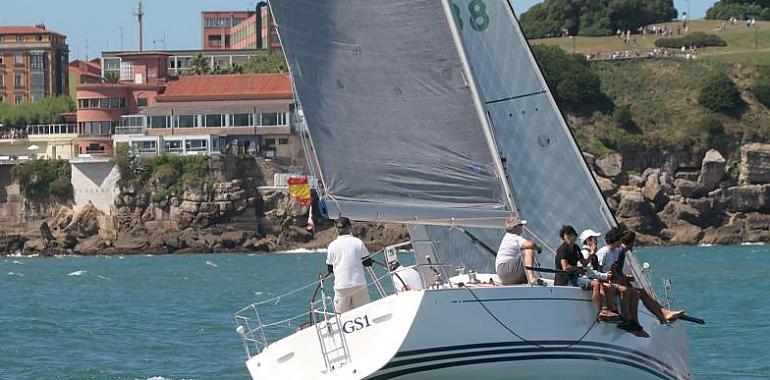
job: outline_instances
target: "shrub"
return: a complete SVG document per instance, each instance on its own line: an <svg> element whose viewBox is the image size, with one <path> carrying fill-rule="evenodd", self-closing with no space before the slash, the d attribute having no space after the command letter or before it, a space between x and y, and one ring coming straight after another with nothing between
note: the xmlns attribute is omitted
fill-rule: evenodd
<svg viewBox="0 0 770 380"><path fill-rule="evenodd" d="M725 72L721 71L717 71L705 79L704 84L700 92L698 99L699 104L715 112L730 113L740 112L744 105L739 90L733 81L729 78Z"/></svg>
<svg viewBox="0 0 770 380"><path fill-rule="evenodd" d="M770 109L770 81L762 81L754 86L752 91L754 96L757 100L761 104Z"/></svg>
<svg viewBox="0 0 770 380"><path fill-rule="evenodd" d="M593 110L606 103L607 97L602 90L600 79L587 62L584 56L575 54L570 54L558 47L539 45L533 46L533 52L540 65L547 83L554 92L557 100L560 104L574 111L579 108Z"/></svg>
<svg viewBox="0 0 770 380"><path fill-rule="evenodd" d="M641 133L641 131L634 120L630 107L626 105L616 107L613 112L612 119L616 126L625 130L632 133Z"/></svg>
<svg viewBox="0 0 770 380"><path fill-rule="evenodd" d="M12 179L19 184L23 194L28 199L34 201L42 201L46 200L52 196L62 200L72 199L73 191L71 184L71 167L69 163L65 161L55 160L45 160L39 159L16 165L12 170Z"/></svg>
<svg viewBox="0 0 770 380"><path fill-rule="evenodd" d="M713 46L723 47L727 46L727 42L717 35L711 34L707 34L703 32L694 32L678 38L663 38L655 41L655 46L676 49L683 47L694 47L699 48Z"/></svg>

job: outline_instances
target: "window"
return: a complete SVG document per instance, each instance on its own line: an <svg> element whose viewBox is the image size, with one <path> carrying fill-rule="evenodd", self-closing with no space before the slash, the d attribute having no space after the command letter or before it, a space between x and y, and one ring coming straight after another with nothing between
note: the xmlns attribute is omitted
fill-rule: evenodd
<svg viewBox="0 0 770 380"><path fill-rule="evenodd" d="M147 98L141 97L137 99L137 105L141 107L147 106L148 105L148 101Z"/></svg>
<svg viewBox="0 0 770 380"><path fill-rule="evenodd" d="M244 127L253 125L252 118L253 120L253 114L234 114L230 116L230 126L235 127Z"/></svg>
<svg viewBox="0 0 770 380"><path fill-rule="evenodd" d="M265 139L265 145L269 147L275 146L276 144L276 139L274 138L269 138Z"/></svg>
<svg viewBox="0 0 770 380"><path fill-rule="evenodd" d="M165 148L167 152L174 153L179 153L183 151L182 145L182 141L178 140L174 140L168 141L169 140L165 141Z"/></svg>
<svg viewBox="0 0 770 380"><path fill-rule="evenodd" d="M164 129L169 127L169 117L165 116L152 116L148 118L150 128L157 129Z"/></svg>
<svg viewBox="0 0 770 380"><path fill-rule="evenodd" d="M18 65L23 65L24 61L24 56L22 53L19 53L15 54L15 63Z"/></svg>
<svg viewBox="0 0 770 380"><path fill-rule="evenodd" d="M288 145L289 141L288 138L282 138L278 139L278 145Z"/></svg>
<svg viewBox="0 0 770 380"><path fill-rule="evenodd" d="M0 57L0 65L4 65L4 58L1 54ZM0 41L1 42L2 42L1 38Z"/></svg>
<svg viewBox="0 0 770 380"><path fill-rule="evenodd" d="M157 153L157 141L134 141L130 143L134 152L145 153Z"/></svg>
<svg viewBox="0 0 770 380"><path fill-rule="evenodd" d="M15 87L22 87L23 85L23 78L24 80L23 74L15 74L15 82L14 80Z"/></svg>
<svg viewBox="0 0 770 380"><path fill-rule="evenodd" d="M4 87L4 76L2 72L0 72L0 88Z"/></svg>
<svg viewBox="0 0 770 380"><path fill-rule="evenodd" d="M44 54L42 53L37 53L35 54L31 54L30 57L30 63L31 69L43 70L44 66Z"/></svg>
<svg viewBox="0 0 770 380"><path fill-rule="evenodd" d="M23 36L19 35L17 35L16 38L16 42L23 42L24 38Z"/></svg>
<svg viewBox="0 0 770 380"><path fill-rule="evenodd" d="M185 143L187 152L188 151L206 151L207 149L207 140L203 139L195 139L193 140L187 140Z"/></svg>
<svg viewBox="0 0 770 380"><path fill-rule="evenodd" d="M15 104L18 105L22 104L23 100L23 95L21 95L17 94L15 97Z"/></svg>
<svg viewBox="0 0 770 380"><path fill-rule="evenodd" d="M220 115L205 115L205 126L208 127L220 127L224 126L224 115L218 114Z"/></svg>
<svg viewBox="0 0 770 380"><path fill-rule="evenodd" d="M261 115L261 124L259 125L268 126L274 126L278 125L278 114L276 113L264 113L262 114Z"/></svg>
<svg viewBox="0 0 770 380"><path fill-rule="evenodd" d="M43 39L42 35L37 35L36 38L37 41L39 42L43 40Z"/></svg>
<svg viewBox="0 0 770 380"><path fill-rule="evenodd" d="M133 81L134 79L134 69L133 62L120 62L120 80L123 81Z"/></svg>
<svg viewBox="0 0 770 380"><path fill-rule="evenodd" d="M181 128L191 128L195 127L197 117L194 115L178 115L177 118L176 127Z"/></svg>
<svg viewBox="0 0 770 380"><path fill-rule="evenodd" d="M121 66L121 59L119 58L104 58L102 61L104 66L104 70L107 71L116 71L120 70Z"/></svg>

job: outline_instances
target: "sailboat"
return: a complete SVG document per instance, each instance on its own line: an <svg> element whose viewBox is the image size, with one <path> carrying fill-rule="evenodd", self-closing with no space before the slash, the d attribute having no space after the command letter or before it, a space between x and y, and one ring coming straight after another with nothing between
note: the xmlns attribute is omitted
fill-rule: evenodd
<svg viewBox="0 0 770 380"><path fill-rule="evenodd" d="M248 306L236 314L237 329L248 355L246 365L253 379L443 379L552 379L556 378L629 379L691 379L686 333L680 321L662 326L652 314L640 311L640 322L651 337L642 340L608 323L598 323L589 293L575 287L530 285L498 286L489 247L496 248L502 238L505 218L512 214L528 220L526 235L544 248L537 258L539 267L552 267L561 224L606 231L617 225L541 73L517 21L510 0L270 0L270 5L309 133L307 150L330 218L342 216L359 221L408 224L412 249L425 289L389 293L380 278L372 272L375 301L339 315L329 303L331 290L322 278L301 291ZM290 296L314 290L312 300L290 301L310 306L300 317L271 311L276 305L287 304ZM643 269L630 252L626 263L639 285L655 295ZM395 246L385 250L392 262Z"/></svg>

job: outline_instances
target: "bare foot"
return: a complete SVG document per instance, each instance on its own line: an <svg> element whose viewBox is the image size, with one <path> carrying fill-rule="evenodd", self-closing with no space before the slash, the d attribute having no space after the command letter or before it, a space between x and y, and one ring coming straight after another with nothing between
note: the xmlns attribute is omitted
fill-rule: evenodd
<svg viewBox="0 0 770 380"><path fill-rule="evenodd" d="M684 310L672 311L664 308L662 311L666 323L670 323L673 322L681 317L685 312Z"/></svg>

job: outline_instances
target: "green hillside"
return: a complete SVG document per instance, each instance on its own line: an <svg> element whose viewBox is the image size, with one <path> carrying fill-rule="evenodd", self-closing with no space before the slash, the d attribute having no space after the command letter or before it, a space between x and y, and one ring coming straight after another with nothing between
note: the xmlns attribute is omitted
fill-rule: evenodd
<svg viewBox="0 0 770 380"><path fill-rule="evenodd" d="M755 32L742 24L729 27L719 35L729 43L725 48L710 47L699 52L696 60L688 60L678 55L666 58L594 61L590 63L591 70L600 78L602 92L611 100L613 111L597 105L592 112L573 112L568 104L562 104L570 116L570 123L583 149L599 155L615 150L643 149L652 150L688 149L701 152L710 147L724 147L728 149L744 142L770 142L770 110L757 99L755 88L768 85L770 79L770 21L759 26L759 50L753 50L753 41L743 41ZM720 113L712 111L700 104L699 97L706 78L718 72L725 72L739 88L743 106L731 112ZM575 50L584 53L601 49L607 51L624 45L617 37L578 37L575 41ZM569 38L531 40L532 44L558 45L568 52L573 51ZM698 21L694 23L694 30L707 30L710 25L716 25L715 21ZM640 39L640 44L653 49L654 39Z"/></svg>

